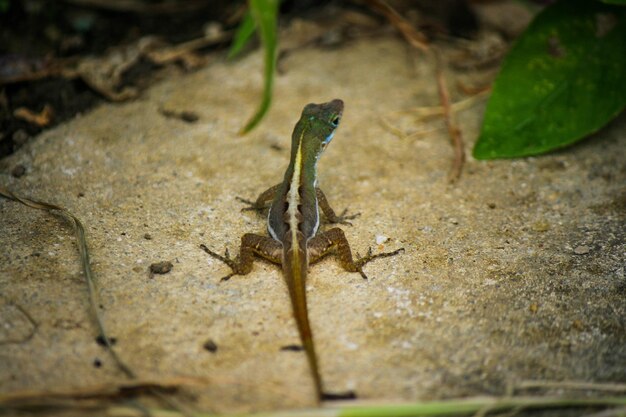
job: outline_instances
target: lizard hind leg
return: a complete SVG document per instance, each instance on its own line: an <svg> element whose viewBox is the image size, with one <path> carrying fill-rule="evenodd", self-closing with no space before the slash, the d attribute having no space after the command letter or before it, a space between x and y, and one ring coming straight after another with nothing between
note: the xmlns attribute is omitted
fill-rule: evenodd
<svg viewBox="0 0 626 417"><path fill-rule="evenodd" d="M220 281L225 281L236 275L247 275L252 269L255 255L262 257L274 263L280 264L282 261L282 244L269 237L249 233L242 235L239 255L233 259L229 256L228 250L225 251L225 255L223 256L211 250L202 243L199 247L212 257L221 261L231 268L231 273L223 277Z"/></svg>
<svg viewBox="0 0 626 417"><path fill-rule="evenodd" d="M363 257L359 257L354 261L349 244L342 229L336 227L319 234L310 240L307 245L309 253L309 262L314 263L331 252L335 247L341 265L344 269L350 272L358 272L364 279L368 279L362 269L364 265L378 258L394 256L404 251L403 248L390 252L385 252L376 254L372 254L371 247L368 251L368 254Z"/></svg>

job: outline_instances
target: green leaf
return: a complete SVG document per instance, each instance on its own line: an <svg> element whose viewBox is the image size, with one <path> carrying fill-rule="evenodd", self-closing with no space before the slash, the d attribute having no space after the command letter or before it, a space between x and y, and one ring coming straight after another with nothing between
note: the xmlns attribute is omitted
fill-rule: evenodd
<svg viewBox="0 0 626 417"><path fill-rule="evenodd" d="M486 109L481 132L473 151L474 157L478 159L517 157L539 154L569 145L598 130L619 113L626 104L626 9L587 0L561 0L543 10L533 21L511 49L493 86L493 92Z"/></svg>
<svg viewBox="0 0 626 417"><path fill-rule="evenodd" d="M228 54L228 58L231 59L233 58L241 52L248 41L255 31L256 27L255 21L249 11L244 17L238 28Z"/></svg>
<svg viewBox="0 0 626 417"><path fill-rule="evenodd" d="M277 38L277 28L278 0L249 0L250 11L256 23L264 50L264 88L261 102L256 112L250 119L242 130L241 134L247 133L255 127L265 115L270 106L271 102L276 62Z"/></svg>

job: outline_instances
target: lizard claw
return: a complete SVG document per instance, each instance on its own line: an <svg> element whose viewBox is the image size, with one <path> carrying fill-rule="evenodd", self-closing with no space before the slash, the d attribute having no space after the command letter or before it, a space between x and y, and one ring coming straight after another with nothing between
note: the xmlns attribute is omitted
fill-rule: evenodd
<svg viewBox="0 0 626 417"><path fill-rule="evenodd" d="M375 259L394 256L405 251L403 247L392 252L386 252L375 254L374 255L371 247L369 247L366 256L362 257L356 252L357 259L355 263L357 267L357 273L358 271L365 280L367 277L362 270L362 267L370 262Z"/></svg>
<svg viewBox="0 0 626 417"><path fill-rule="evenodd" d="M358 271L363 279L366 280L368 280L368 277L367 276L363 271L361 267L359 267Z"/></svg>
<svg viewBox="0 0 626 417"><path fill-rule="evenodd" d="M262 212L264 208L262 207L257 206L256 202L251 201L237 196L236 199L241 202L247 205L247 207L242 208L241 211L253 211Z"/></svg>
<svg viewBox="0 0 626 417"><path fill-rule="evenodd" d="M233 272L225 276L220 279L220 282L224 282L229 280L231 277L235 275L235 273Z"/></svg>
<svg viewBox="0 0 626 417"><path fill-rule="evenodd" d="M361 215L361 213L357 213L352 215L346 215L348 211L346 207L339 216L338 215L333 223L337 223L345 225L352 226L352 223L347 220L350 220L355 219Z"/></svg>
<svg viewBox="0 0 626 417"><path fill-rule="evenodd" d="M232 272L228 275L220 279L220 281L226 281L232 277L233 275L237 275L237 263L230 258L229 252L226 247L224 256L212 251L205 245L201 243L200 248L212 257L221 261L231 268Z"/></svg>

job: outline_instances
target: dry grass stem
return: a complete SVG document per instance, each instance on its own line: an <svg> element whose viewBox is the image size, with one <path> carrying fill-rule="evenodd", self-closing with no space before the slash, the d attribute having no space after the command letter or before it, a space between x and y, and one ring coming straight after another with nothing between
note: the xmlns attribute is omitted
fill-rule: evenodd
<svg viewBox="0 0 626 417"><path fill-rule="evenodd" d="M465 160L465 155L464 144L461 132L456 123L454 115L451 108L449 92L443 71L443 62L438 51L434 51L436 66L436 76L440 100L449 135L452 141L454 152L454 156L453 165L449 177L450 183L454 183L459 179Z"/></svg>

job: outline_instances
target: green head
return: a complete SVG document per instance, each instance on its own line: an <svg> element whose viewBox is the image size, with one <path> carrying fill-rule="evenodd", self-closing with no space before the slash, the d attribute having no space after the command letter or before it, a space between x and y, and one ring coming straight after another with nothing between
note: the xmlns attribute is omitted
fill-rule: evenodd
<svg viewBox="0 0 626 417"><path fill-rule="evenodd" d="M313 156L316 160L332 139L335 131L339 124L343 110L343 101L338 98L329 102L320 104L309 104L304 107L301 117L295 127L292 139L292 155L294 158L300 145L301 146L302 155L306 160Z"/></svg>

